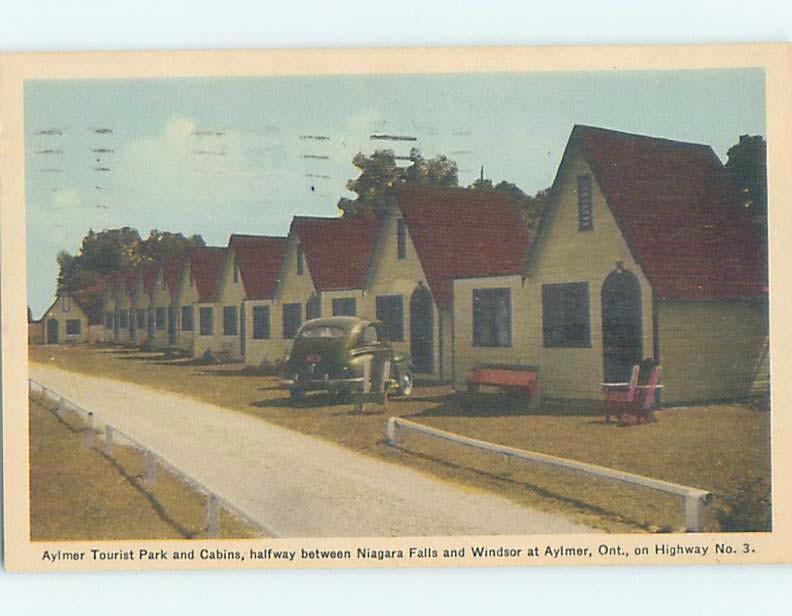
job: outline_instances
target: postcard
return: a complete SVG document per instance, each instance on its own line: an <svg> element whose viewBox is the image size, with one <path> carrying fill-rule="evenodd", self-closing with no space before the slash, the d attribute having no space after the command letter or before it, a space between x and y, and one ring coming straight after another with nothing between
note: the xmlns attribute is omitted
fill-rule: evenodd
<svg viewBox="0 0 792 616"><path fill-rule="evenodd" d="M226 51L21 54L0 57L0 270L2 274L3 492L6 566L11 571L54 571L269 568L790 563L792 550L788 339L788 219L782 212L790 186L792 53L788 45L758 45Z"/></svg>

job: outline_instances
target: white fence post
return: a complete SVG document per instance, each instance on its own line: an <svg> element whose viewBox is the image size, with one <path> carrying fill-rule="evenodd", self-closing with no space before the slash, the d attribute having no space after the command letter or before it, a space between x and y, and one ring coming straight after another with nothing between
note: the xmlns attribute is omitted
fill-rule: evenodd
<svg viewBox="0 0 792 616"><path fill-rule="evenodd" d="M149 486L154 485L156 481L157 465L157 461L155 456L149 451L145 451L144 470L144 482Z"/></svg>
<svg viewBox="0 0 792 616"><path fill-rule="evenodd" d="M216 537L219 530L219 502L217 496L210 492L207 496L207 509L206 524L207 534L211 537Z"/></svg>
<svg viewBox="0 0 792 616"><path fill-rule="evenodd" d="M365 400L371 391L371 358L367 357L363 364L363 386L359 396L356 401L355 406L355 411L361 415L364 411Z"/></svg>
<svg viewBox="0 0 792 616"><path fill-rule="evenodd" d="M104 450L108 455L112 455L113 444L114 440L114 431L112 425L105 425L105 445Z"/></svg>
<svg viewBox="0 0 792 616"><path fill-rule="evenodd" d="M685 499L685 514L686 528L688 531L697 532L703 530L704 499L698 495L690 494Z"/></svg>
<svg viewBox="0 0 792 616"><path fill-rule="evenodd" d="M398 428L396 420L396 417L390 417L387 423L387 440L389 445L394 446L398 446Z"/></svg>
<svg viewBox="0 0 792 616"><path fill-rule="evenodd" d="M94 445L95 439L95 427L94 416L93 412L88 412L87 418L88 424L85 434L85 442L86 446L90 448Z"/></svg>

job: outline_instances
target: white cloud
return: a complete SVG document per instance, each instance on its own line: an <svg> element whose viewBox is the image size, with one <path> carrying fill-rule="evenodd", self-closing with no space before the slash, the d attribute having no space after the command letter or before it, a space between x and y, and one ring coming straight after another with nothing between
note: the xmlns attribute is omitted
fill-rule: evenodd
<svg viewBox="0 0 792 616"><path fill-rule="evenodd" d="M225 203L251 200L252 192L251 181L266 175L266 169L255 167L246 152L239 134L229 130L220 135L203 136L196 134L196 123L190 118L174 118L167 123L159 134L134 141L123 149L120 160L119 174L123 191L131 206L138 208L221 206Z"/></svg>
<svg viewBox="0 0 792 616"><path fill-rule="evenodd" d="M81 204L81 200L79 192L75 189L70 187L68 188L60 188L51 193L51 207L57 211L61 212L64 210L70 211L79 208Z"/></svg>

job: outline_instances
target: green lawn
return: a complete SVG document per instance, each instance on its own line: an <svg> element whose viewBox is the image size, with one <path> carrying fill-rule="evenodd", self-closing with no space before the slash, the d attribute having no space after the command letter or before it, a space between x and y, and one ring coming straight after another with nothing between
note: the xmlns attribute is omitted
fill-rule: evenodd
<svg viewBox="0 0 792 616"><path fill-rule="evenodd" d="M613 532L635 532L679 529L683 522L683 507L680 499L571 472L537 467L419 436L407 436L402 449L394 449L383 442L386 414L375 411L356 416L350 404L339 404L320 393L309 397L301 406L294 406L275 378L244 369L239 363L204 367L187 360L173 360L156 353L141 353L127 348L83 347L30 347L30 359L67 369L134 382L190 396L253 415L267 421L342 444L356 451L404 464L435 476L474 489L486 489L522 503L550 511L562 512L568 518ZM483 395L467 405L446 386L418 385L411 398L390 400L388 413L476 438L616 468L709 490L717 496L710 516L709 529L765 529L770 479L770 414L745 405L711 405L659 411L657 423L627 428L601 422L601 417L560 410L549 414L530 414L497 395Z"/></svg>
<svg viewBox="0 0 792 616"><path fill-rule="evenodd" d="M32 541L50 541L199 538L206 536L203 527L206 515L205 497L163 470L158 470L156 482L151 487L142 483L143 455L130 447L114 446L111 457L85 444L84 426L77 416L68 411L61 420L39 402L31 401L29 418L30 436L30 529ZM258 536L256 532L226 512L221 512L219 520L219 536L225 538Z"/></svg>

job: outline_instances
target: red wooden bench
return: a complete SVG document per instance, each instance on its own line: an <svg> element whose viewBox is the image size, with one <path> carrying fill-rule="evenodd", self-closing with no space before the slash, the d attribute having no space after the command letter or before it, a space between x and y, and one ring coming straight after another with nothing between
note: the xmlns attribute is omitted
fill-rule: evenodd
<svg viewBox="0 0 792 616"><path fill-rule="evenodd" d="M540 402L540 391L538 375L538 368L530 366L508 365L481 365L474 368L466 381L468 392L473 393L479 392L481 386L492 386L508 391L524 391L530 395L530 408L536 409Z"/></svg>

